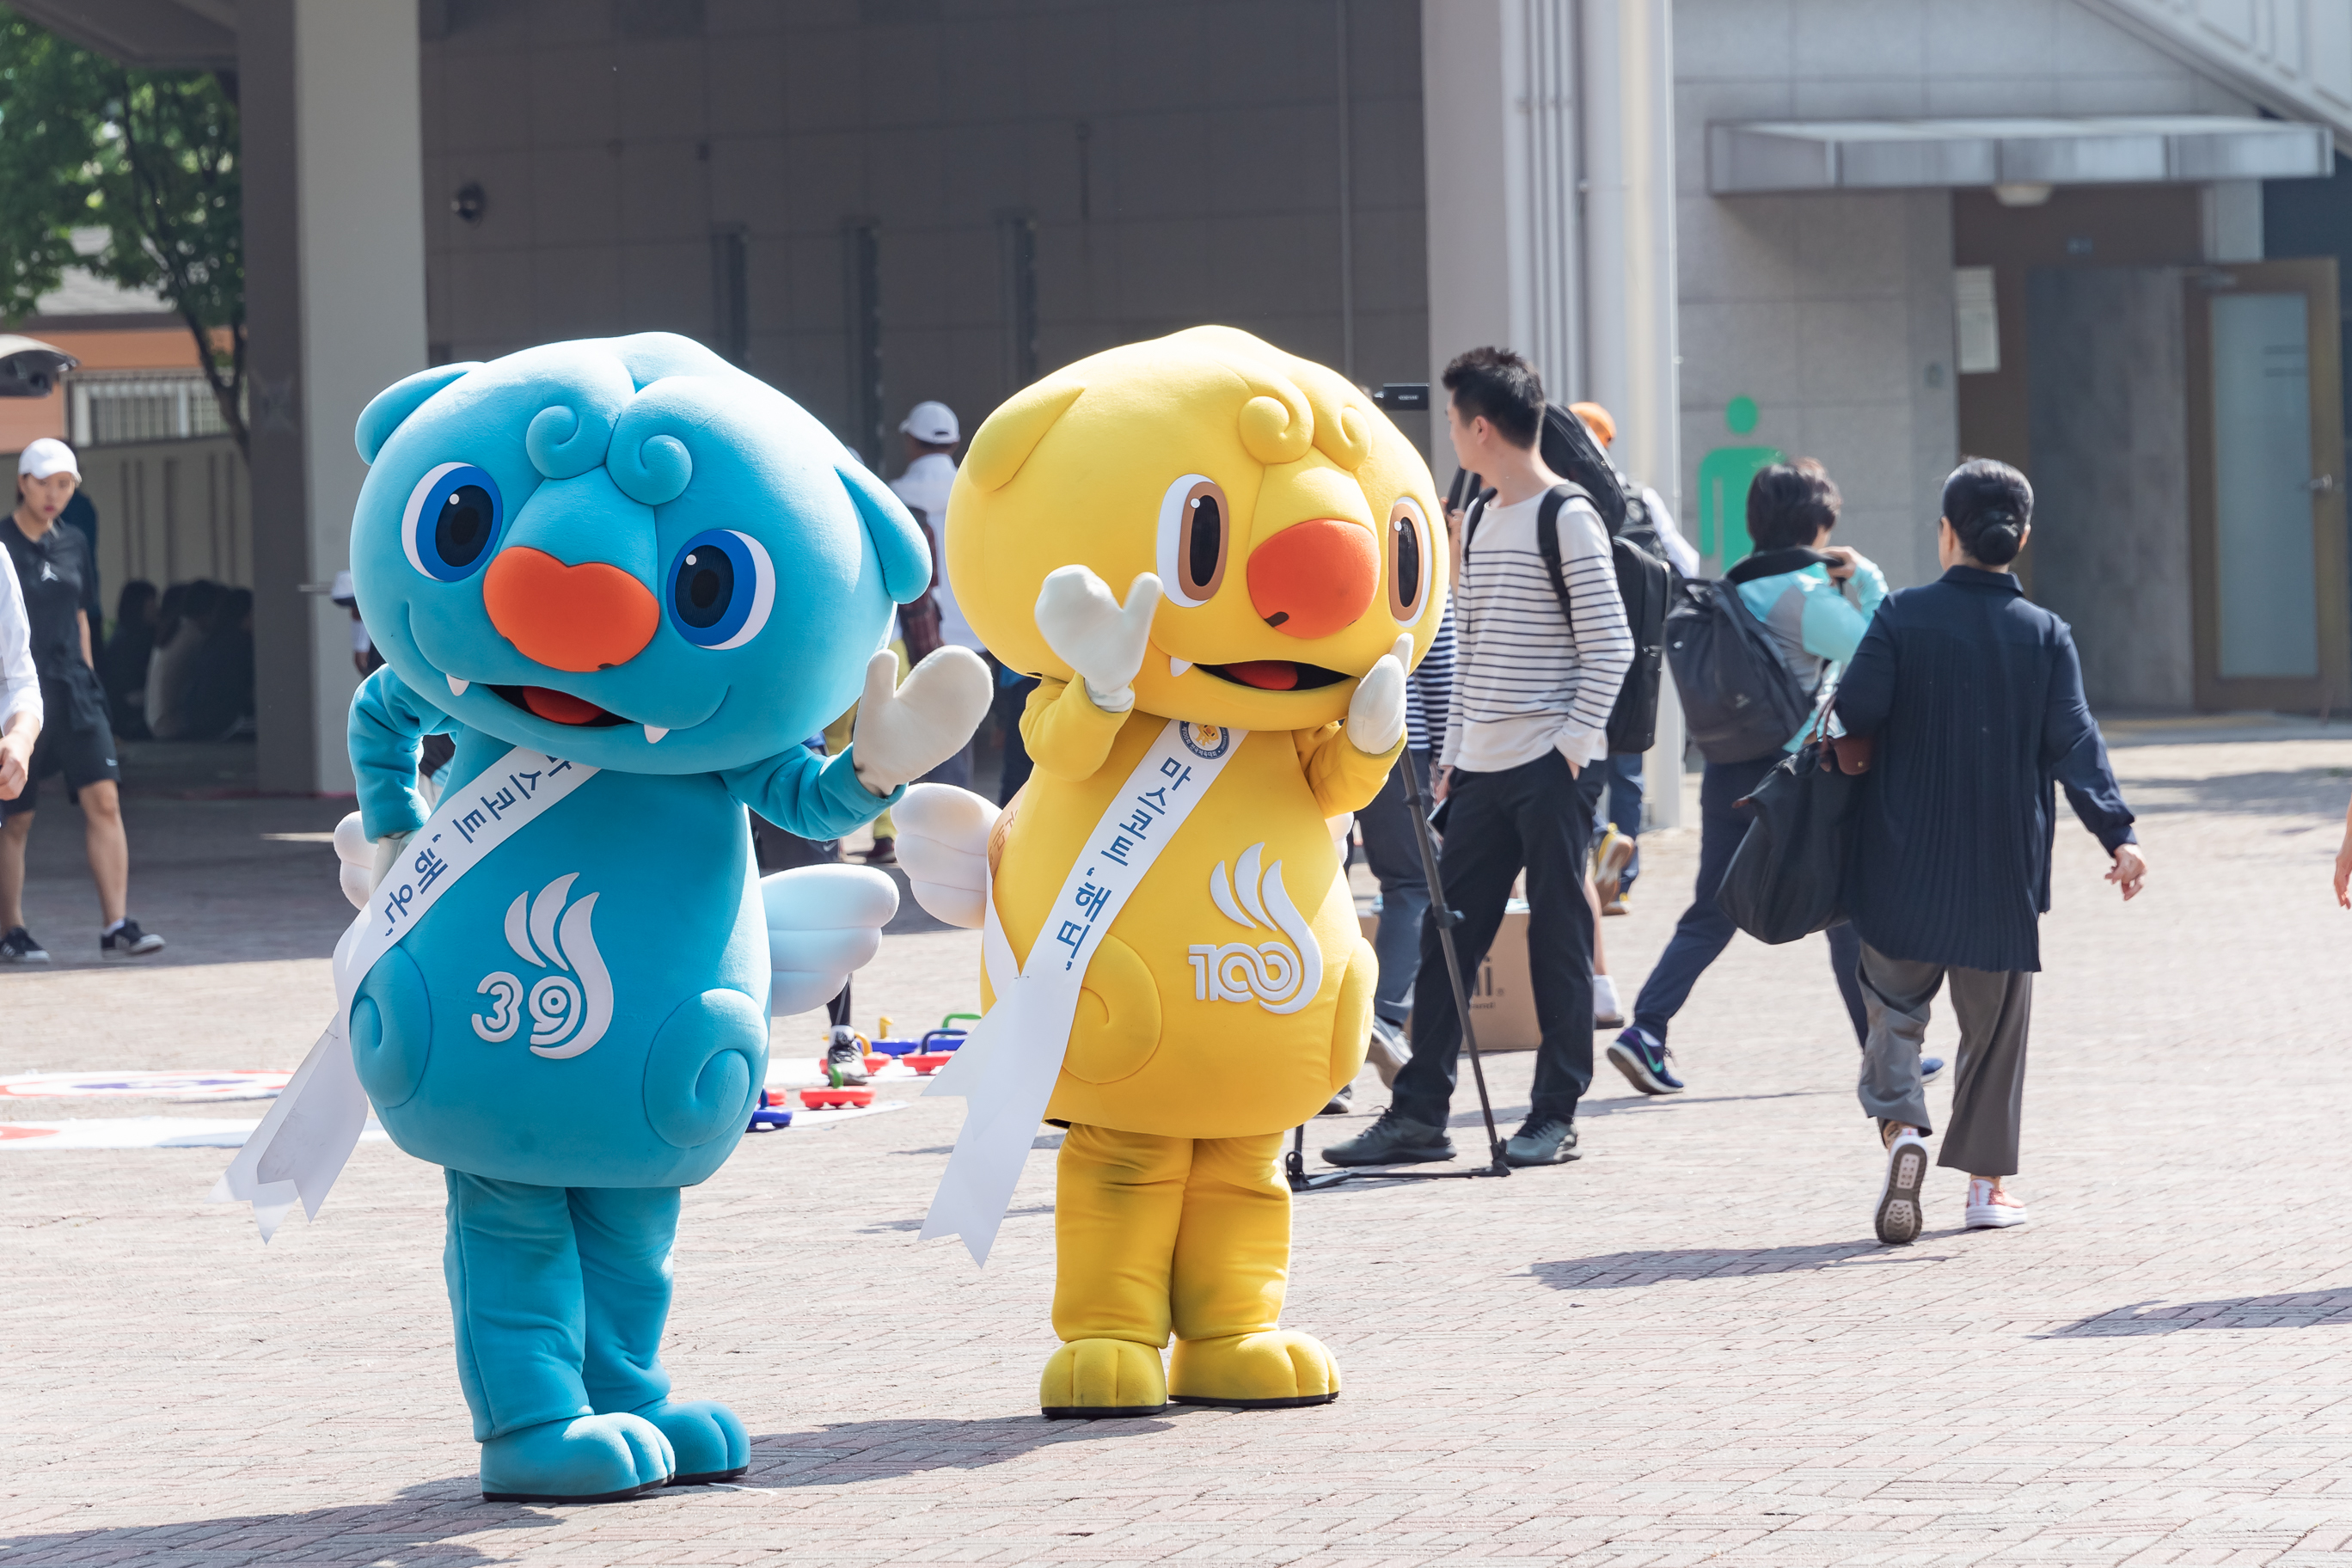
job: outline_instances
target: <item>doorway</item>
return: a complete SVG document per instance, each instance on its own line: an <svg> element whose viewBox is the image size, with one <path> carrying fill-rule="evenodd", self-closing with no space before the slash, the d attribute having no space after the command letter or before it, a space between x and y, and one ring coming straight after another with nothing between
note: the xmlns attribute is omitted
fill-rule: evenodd
<svg viewBox="0 0 2352 1568"><path fill-rule="evenodd" d="M2195 690L2197 707L2328 713L2352 707L2352 570L2347 555L2336 271L2333 258L2200 267L2185 273L2184 305Z"/></svg>

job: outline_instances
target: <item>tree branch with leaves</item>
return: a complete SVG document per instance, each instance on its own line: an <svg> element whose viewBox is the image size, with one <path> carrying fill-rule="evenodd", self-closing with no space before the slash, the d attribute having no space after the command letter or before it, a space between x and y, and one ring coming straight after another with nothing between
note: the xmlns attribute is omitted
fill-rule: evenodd
<svg viewBox="0 0 2352 1568"><path fill-rule="evenodd" d="M187 327L220 414L242 452L249 452L244 403L247 356L237 108L231 89L211 73L131 70L65 41L10 12L0 10L0 311L12 322L29 315L72 266L123 288L155 291ZM102 226L107 241L94 255L77 255L72 230Z"/></svg>

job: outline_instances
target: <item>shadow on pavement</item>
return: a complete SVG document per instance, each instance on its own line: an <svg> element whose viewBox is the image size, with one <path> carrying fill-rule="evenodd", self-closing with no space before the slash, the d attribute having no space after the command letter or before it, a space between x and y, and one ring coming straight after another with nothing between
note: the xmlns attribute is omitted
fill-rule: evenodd
<svg viewBox="0 0 2352 1568"><path fill-rule="evenodd" d="M2321 766L2293 770L2250 771L2203 777L2132 776L2126 787L2131 793L2135 810L2142 816L2210 813L2293 817L2311 814L2332 817L2340 814L2347 789L2352 787L2352 773L2344 768ZM2170 799L2159 796L2157 792L2172 792ZM2139 796L2150 797L2143 806Z"/></svg>
<svg viewBox="0 0 2352 1568"><path fill-rule="evenodd" d="M743 1489L761 1490L895 1479L937 1469L974 1469L1011 1460L1047 1446L1135 1436L1170 1429L1176 1409L1166 1415L1104 1420L1048 1420L1038 1415L966 1420L885 1419L832 1424L816 1431L754 1436L751 1439L751 1469L735 1484Z"/></svg>
<svg viewBox="0 0 2352 1568"><path fill-rule="evenodd" d="M2352 1326L2352 1287L2340 1289L2167 1304L2154 1300L2134 1303L2070 1323L2037 1338L2157 1336L2193 1329L2286 1328L2321 1326Z"/></svg>
<svg viewBox="0 0 2352 1568"><path fill-rule="evenodd" d="M1566 1290L1635 1288L1666 1281L1757 1276L1944 1261L1947 1255L1919 1252L1908 1247L1892 1247L1870 1239L1845 1242L1764 1248L1670 1249L1621 1252L1580 1259L1536 1263L1528 1272L1551 1289Z"/></svg>
<svg viewBox="0 0 2352 1568"><path fill-rule="evenodd" d="M533 1506L486 1504L471 1476L404 1488L395 1502L322 1508L290 1513L242 1515L131 1526L0 1537L0 1563L54 1564L136 1563L159 1568L235 1563L351 1561L354 1544L363 1544L366 1561L382 1568L458 1568L512 1561L493 1541L478 1545L449 1536L476 1536L486 1531L544 1528L550 1520Z"/></svg>

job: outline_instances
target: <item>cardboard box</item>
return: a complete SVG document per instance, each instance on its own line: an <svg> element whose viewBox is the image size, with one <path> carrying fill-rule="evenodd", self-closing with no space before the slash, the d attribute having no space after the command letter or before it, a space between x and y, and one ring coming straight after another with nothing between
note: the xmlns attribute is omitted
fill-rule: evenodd
<svg viewBox="0 0 2352 1568"><path fill-rule="evenodd" d="M1528 951L1528 906L1522 900L1510 900L1496 939L1481 969L1470 998L1473 1026L1482 1051L1532 1050L1541 1042L1532 992ZM1359 917L1365 940L1375 940L1380 917L1364 912Z"/></svg>

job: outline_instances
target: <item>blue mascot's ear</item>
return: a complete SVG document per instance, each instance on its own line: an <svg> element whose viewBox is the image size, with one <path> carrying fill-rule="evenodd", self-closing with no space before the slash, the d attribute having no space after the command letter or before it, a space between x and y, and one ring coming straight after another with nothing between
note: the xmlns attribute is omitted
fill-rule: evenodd
<svg viewBox="0 0 2352 1568"><path fill-rule="evenodd" d="M911 604L929 588L933 566L924 535L901 500L877 479L861 466L845 465L835 468L856 506L880 560L886 589L896 603Z"/></svg>
<svg viewBox="0 0 2352 1568"><path fill-rule="evenodd" d="M406 377L377 395L363 409L357 423L355 436L357 448L363 460L372 465L392 433L439 389L481 366L478 361L439 365Z"/></svg>

